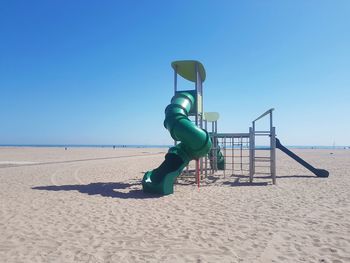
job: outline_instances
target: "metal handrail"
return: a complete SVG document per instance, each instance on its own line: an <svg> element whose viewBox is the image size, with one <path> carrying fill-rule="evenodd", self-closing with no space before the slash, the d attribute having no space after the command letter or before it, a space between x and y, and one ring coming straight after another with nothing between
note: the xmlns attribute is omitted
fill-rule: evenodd
<svg viewBox="0 0 350 263"><path fill-rule="evenodd" d="M254 120L252 121L255 122L260 119L267 115L268 114L272 113L273 110L274 112L274 108L272 108L268 110L264 113Z"/></svg>

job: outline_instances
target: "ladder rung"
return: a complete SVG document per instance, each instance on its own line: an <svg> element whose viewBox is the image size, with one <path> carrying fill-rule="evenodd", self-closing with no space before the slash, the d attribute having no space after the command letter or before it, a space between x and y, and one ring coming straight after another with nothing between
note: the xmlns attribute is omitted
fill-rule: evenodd
<svg viewBox="0 0 350 263"><path fill-rule="evenodd" d="M255 148L252 150L271 150L271 148L269 147L265 148Z"/></svg>
<svg viewBox="0 0 350 263"><path fill-rule="evenodd" d="M254 131L255 134L259 134L264 133L270 134L270 131Z"/></svg>
<svg viewBox="0 0 350 263"><path fill-rule="evenodd" d="M261 160L260 161L259 159L254 161L258 162L270 162L272 160Z"/></svg>

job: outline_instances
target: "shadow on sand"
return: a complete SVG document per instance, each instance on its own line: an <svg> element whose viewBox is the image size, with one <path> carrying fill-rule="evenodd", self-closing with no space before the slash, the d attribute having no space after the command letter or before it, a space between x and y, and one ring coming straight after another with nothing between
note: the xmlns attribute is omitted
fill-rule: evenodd
<svg viewBox="0 0 350 263"><path fill-rule="evenodd" d="M307 178L311 179L313 178L317 178L316 176L312 175L283 175L281 176L276 176L277 179L281 179L294 178ZM269 179L272 177L268 176L261 176L257 175L259 176L254 176L254 178L259 179Z"/></svg>
<svg viewBox="0 0 350 263"><path fill-rule="evenodd" d="M35 190L56 191L77 191L84 194L91 195L100 195L104 197L108 197L124 199L142 199L157 198L162 197L161 195L147 194L142 191L143 190L137 189L133 189L133 187L141 183L129 183L107 182L99 182L95 183L92 183L84 185L79 184L75 185L61 185L39 186L31 188ZM119 190L125 190L123 191L117 191Z"/></svg>
<svg viewBox="0 0 350 263"><path fill-rule="evenodd" d="M43 186L31 187L35 190L56 191L77 191L84 194L91 195L99 195L104 197L108 197L124 199L146 199L159 198L163 195L148 194L139 189L134 189L135 187L140 185L140 182L131 183L109 182L98 182L84 185L80 184L72 185L57 185ZM266 182L245 182L240 181L240 178L247 178L246 176L230 175L237 178L232 182L223 182L223 185L226 185L234 187L247 186L266 186L270 183ZM277 178L316 178L316 177L304 175L294 175L290 176L277 176ZM186 181L184 182L177 182L177 184L182 185L186 185L193 184L193 182ZM256 176L255 179L268 179L268 177ZM210 177L207 179L212 179L214 182L218 179L214 177Z"/></svg>
<svg viewBox="0 0 350 263"><path fill-rule="evenodd" d="M259 182L253 181L252 183L244 181L245 182L240 181L240 178L248 178L248 176L236 175L231 175L231 177L235 177L236 179L232 182L225 182L222 184L227 185L234 187L245 186L266 186L270 184L267 182ZM307 178L311 179L313 178L317 178L316 176L308 175L285 175L281 176L276 176L277 179L297 178ZM264 176L260 174L257 176L258 175L254 175L254 179L271 179L271 176Z"/></svg>
<svg viewBox="0 0 350 263"><path fill-rule="evenodd" d="M268 182L251 182L253 183L247 182L241 182L239 179L241 178L237 178L232 182L223 182L224 185L228 185L233 187L250 186L267 186L268 184Z"/></svg>

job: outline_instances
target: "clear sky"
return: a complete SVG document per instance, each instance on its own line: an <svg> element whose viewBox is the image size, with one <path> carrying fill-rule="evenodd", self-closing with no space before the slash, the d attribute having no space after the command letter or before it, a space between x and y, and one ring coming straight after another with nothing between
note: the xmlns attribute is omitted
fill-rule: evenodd
<svg viewBox="0 0 350 263"><path fill-rule="evenodd" d="M281 141L288 145L344 145L350 144L350 0L325 1L315 0L268 1L148 1L144 0L118 1L58 1L2 1L0 8L0 144L168 144L172 142L169 134L163 126L164 109L173 94L173 72L170 66L171 60L196 59L203 63L207 72L207 79L204 84L204 106L206 111L217 111L221 114L219 132L247 132L252 119L271 107L275 108L275 125Z"/></svg>

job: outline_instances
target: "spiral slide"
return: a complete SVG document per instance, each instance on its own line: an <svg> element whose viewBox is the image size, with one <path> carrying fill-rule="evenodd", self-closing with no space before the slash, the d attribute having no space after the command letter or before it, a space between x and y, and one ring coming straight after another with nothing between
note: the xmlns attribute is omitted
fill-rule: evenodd
<svg viewBox="0 0 350 263"><path fill-rule="evenodd" d="M191 160L200 158L208 154L212 144L210 137L207 131L196 126L188 117L190 111L195 105L195 98L190 92L177 92L176 95L172 97L171 102L165 109L165 115L164 126L169 131L172 138L180 143L173 147L171 147L166 155L163 163L157 168L151 171L146 172L142 180L143 192L150 193L165 195L172 194L175 180L181 173Z"/></svg>

